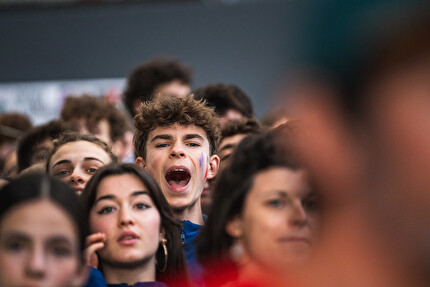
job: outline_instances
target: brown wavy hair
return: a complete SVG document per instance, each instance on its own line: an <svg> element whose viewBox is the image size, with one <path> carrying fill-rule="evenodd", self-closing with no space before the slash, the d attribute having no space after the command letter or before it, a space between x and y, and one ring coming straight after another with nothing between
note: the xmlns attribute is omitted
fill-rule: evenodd
<svg viewBox="0 0 430 287"><path fill-rule="evenodd" d="M220 124L214 113L213 109L206 106L204 101L194 99L192 94L184 98L169 97L167 96L161 97L151 102L142 103L138 108L138 112L134 119L135 132L133 141L136 154L146 159L146 145L149 133L157 127L167 127L176 123L184 126L193 125L200 127L205 131L209 142L211 155L216 153L220 137Z"/></svg>

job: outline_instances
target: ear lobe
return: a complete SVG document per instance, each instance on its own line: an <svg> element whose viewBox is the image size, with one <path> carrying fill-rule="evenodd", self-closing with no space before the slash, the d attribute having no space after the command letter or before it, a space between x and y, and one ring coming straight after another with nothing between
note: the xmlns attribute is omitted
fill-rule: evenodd
<svg viewBox="0 0 430 287"><path fill-rule="evenodd" d="M229 235L236 239L241 238L243 234L242 225L242 219L237 215L232 219L231 219L226 223L225 230Z"/></svg>
<svg viewBox="0 0 430 287"><path fill-rule="evenodd" d="M210 179L214 178L217 174L219 169L220 159L217 155L212 155L210 158L209 163L208 174L207 178Z"/></svg>
<svg viewBox="0 0 430 287"><path fill-rule="evenodd" d="M166 232L165 233L165 229L162 225L160 228L160 239L163 238L165 238Z"/></svg>
<svg viewBox="0 0 430 287"><path fill-rule="evenodd" d="M145 162L142 157L137 157L135 162L136 164L137 165L142 168L145 168L146 166Z"/></svg>

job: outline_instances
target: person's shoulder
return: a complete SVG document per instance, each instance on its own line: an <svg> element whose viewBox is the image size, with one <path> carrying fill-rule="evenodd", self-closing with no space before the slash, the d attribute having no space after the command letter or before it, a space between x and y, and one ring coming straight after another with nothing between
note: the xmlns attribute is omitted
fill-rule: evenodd
<svg viewBox="0 0 430 287"><path fill-rule="evenodd" d="M101 272L97 269L91 266L90 267L90 275L87 284L86 283L85 287L107 287L107 284Z"/></svg>
<svg viewBox="0 0 430 287"><path fill-rule="evenodd" d="M165 283L157 281L152 281L154 282L138 282L133 285L133 287L167 287L167 285Z"/></svg>

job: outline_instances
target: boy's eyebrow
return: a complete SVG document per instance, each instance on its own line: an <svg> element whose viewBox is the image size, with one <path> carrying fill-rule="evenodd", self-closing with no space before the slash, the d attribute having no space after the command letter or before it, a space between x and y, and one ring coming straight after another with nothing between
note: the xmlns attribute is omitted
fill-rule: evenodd
<svg viewBox="0 0 430 287"><path fill-rule="evenodd" d="M151 142L153 142L159 139L166 140L171 140L174 138L170 135L166 134L160 134L162 135L157 135L151 139Z"/></svg>
<svg viewBox="0 0 430 287"><path fill-rule="evenodd" d="M85 156L84 161L90 161L94 160L102 163L103 164L105 163L101 160L97 158L93 157L86 157Z"/></svg>
<svg viewBox="0 0 430 287"><path fill-rule="evenodd" d="M53 168L58 165L63 164L69 164L72 162L69 160L61 160L57 162L50 168Z"/></svg>
<svg viewBox="0 0 430 287"><path fill-rule="evenodd" d="M51 168L53 168L58 165L65 164L71 164L71 161L66 159L65 160L61 160L55 163ZM90 161L94 160L99 162L103 164L104 164L104 162L97 158L93 157L86 157L85 156L84 161Z"/></svg>
<svg viewBox="0 0 430 287"><path fill-rule="evenodd" d="M188 134L184 136L183 139L186 140L190 139L194 139L196 138L201 140L204 141L204 139L201 135L197 134Z"/></svg>

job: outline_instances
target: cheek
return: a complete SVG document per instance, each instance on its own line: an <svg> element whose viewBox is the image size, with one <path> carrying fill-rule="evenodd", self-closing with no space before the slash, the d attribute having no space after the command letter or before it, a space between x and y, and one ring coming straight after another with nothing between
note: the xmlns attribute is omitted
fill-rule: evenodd
<svg viewBox="0 0 430 287"><path fill-rule="evenodd" d="M278 212L269 212L262 207L253 206L251 211L244 215L243 227L244 233L244 240L247 241L251 248L258 249L265 248L271 245L276 239L280 234L285 233L286 225L287 227L285 214Z"/></svg>
<svg viewBox="0 0 430 287"><path fill-rule="evenodd" d="M78 273L78 259L74 258L69 260L63 260L60 262L52 262L54 263L51 267L50 272L51 270L51 277L47 280L52 282L46 284L46 286L70 286L70 284Z"/></svg>
<svg viewBox="0 0 430 287"><path fill-rule="evenodd" d="M209 166L208 167L209 157L206 153L202 152L201 152L198 159L198 169L202 176L205 181L207 178Z"/></svg>
<svg viewBox="0 0 430 287"><path fill-rule="evenodd" d="M151 214L147 214L144 216L142 216L141 224L143 229L145 230L145 229L150 231L155 234L157 234L157 238L159 236L161 229L161 221L159 213L155 209L151 211Z"/></svg>
<svg viewBox="0 0 430 287"><path fill-rule="evenodd" d="M162 155L158 154L156 154L150 157L147 157L147 161L146 159L145 163L146 164L144 169L148 172L154 177L157 178L161 176L162 172L163 163L163 159Z"/></svg>
<svg viewBox="0 0 430 287"><path fill-rule="evenodd" d="M105 233L107 237L114 228L115 220L114 222L115 219L111 217L107 218L102 218L91 215L90 218L90 228L92 233L95 233L100 232Z"/></svg>
<svg viewBox="0 0 430 287"><path fill-rule="evenodd" d="M6 286L10 283L15 282L24 276L24 262L22 256L11 255L4 252L5 251L0 251L0 286Z"/></svg>

